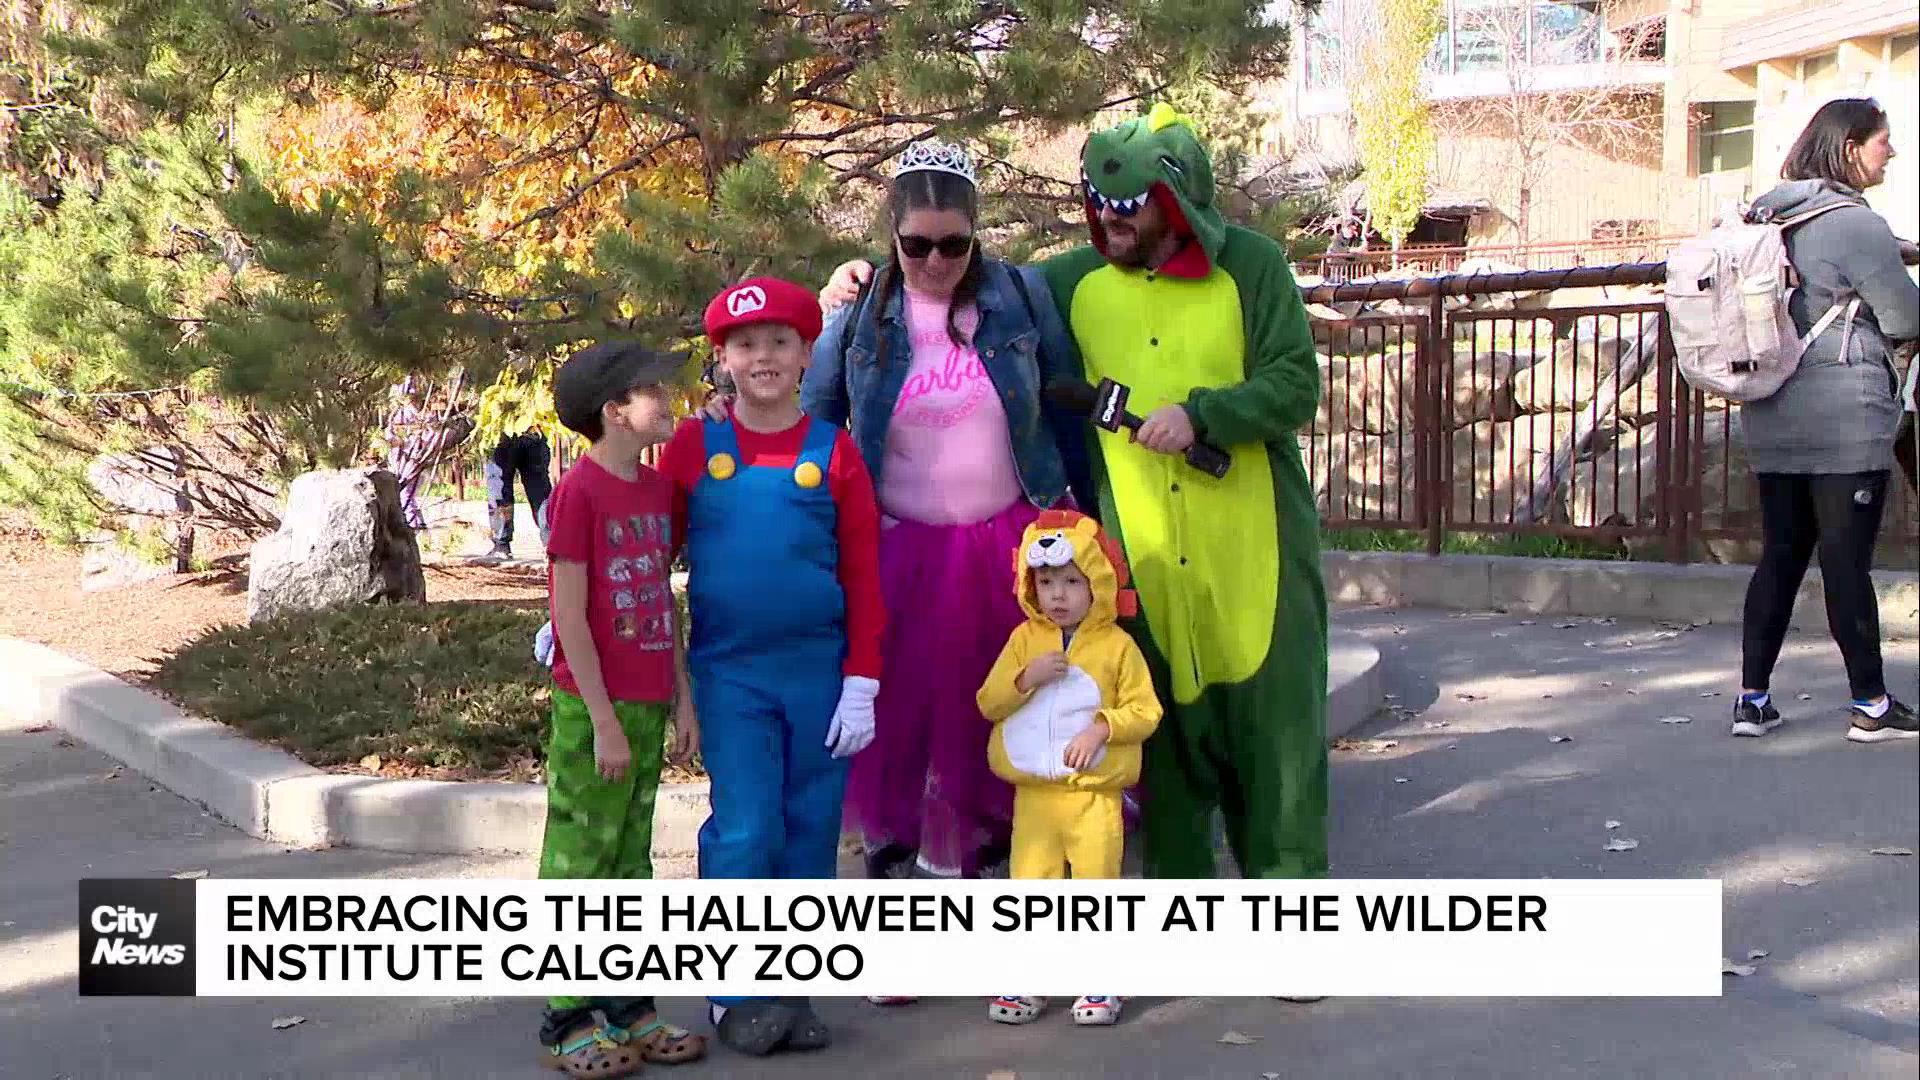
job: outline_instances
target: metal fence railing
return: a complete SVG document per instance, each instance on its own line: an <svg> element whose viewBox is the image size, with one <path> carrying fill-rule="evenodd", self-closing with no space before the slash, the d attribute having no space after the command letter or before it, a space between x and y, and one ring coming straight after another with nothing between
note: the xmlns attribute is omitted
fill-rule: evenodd
<svg viewBox="0 0 1920 1080"><path fill-rule="evenodd" d="M1643 264L1317 286L1304 289L1320 359L1323 394L1318 416L1298 438L1327 528L1414 531L1436 555L1453 533L1554 535L1623 544L1637 555L1675 560L1748 561L1761 538L1754 484L1742 450L1740 407L1693 391L1678 372L1662 303L1652 286L1664 280L1664 264ZM1903 476L1895 476L1878 558L1882 565L1911 567L1920 551L1920 504Z"/></svg>
<svg viewBox="0 0 1920 1080"><path fill-rule="evenodd" d="M1444 275L1303 287L1321 365L1322 395L1317 416L1298 439L1326 527L1417 533L1430 553L1441 551L1450 533L1550 535L1625 545L1635 556L1677 560L1747 561L1756 556L1760 533L1755 486L1742 449L1740 408L1692 391L1678 371L1657 287L1665 278L1664 263L1651 262L1500 274ZM1920 500L1897 473L1882 532L1879 562L1911 569L1920 553ZM471 441L441 462L433 477L453 483L461 499L487 497L478 471L491 449ZM555 479L572 462L572 440L553 446Z"/></svg>
<svg viewBox="0 0 1920 1080"><path fill-rule="evenodd" d="M1418 274L1445 274L1459 270L1468 260L1488 260L1534 271L1626 263L1661 258L1681 238L1661 236L1657 237L1626 237L1579 241L1478 246L1406 245L1398 253L1384 249L1314 255L1295 264L1296 274L1318 278L1327 283L1343 284L1394 271Z"/></svg>

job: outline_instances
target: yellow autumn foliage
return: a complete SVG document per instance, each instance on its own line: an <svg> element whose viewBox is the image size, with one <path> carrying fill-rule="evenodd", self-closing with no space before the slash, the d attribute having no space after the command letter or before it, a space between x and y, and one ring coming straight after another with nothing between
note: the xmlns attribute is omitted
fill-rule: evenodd
<svg viewBox="0 0 1920 1080"><path fill-rule="evenodd" d="M596 236L619 219L619 204L636 186L670 197L696 198L701 192L699 161L685 144L648 155L663 133L632 113L529 79L525 70L476 53L436 77L401 75L377 111L352 96L331 96L276 112L255 135L281 191L311 207L328 191L394 229L418 228L422 252L436 261L457 263L470 244L495 245L511 253L512 281L474 282L503 292L532 277L550 255L577 269L586 268ZM603 47L572 53L578 42L554 42L540 59L553 65L590 66L605 73L619 92L644 97L647 68L630 56ZM400 178L409 171L440 187L444 200L426 226L400 223Z"/></svg>

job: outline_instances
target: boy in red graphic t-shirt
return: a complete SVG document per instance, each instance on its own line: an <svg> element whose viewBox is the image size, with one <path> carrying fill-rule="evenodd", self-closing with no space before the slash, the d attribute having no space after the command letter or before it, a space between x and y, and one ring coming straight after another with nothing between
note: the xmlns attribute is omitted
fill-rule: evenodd
<svg viewBox="0 0 1920 1080"><path fill-rule="evenodd" d="M669 582L674 490L664 477L638 462L641 449L664 442L674 429L667 388L683 360L626 344L602 344L581 351L557 370L552 391L562 424L592 441L589 451L563 475L548 504L551 620L554 634L552 723L546 748L548 811L539 871L541 879L650 879L652 822L671 705L675 760L685 762L697 746L698 730ZM626 1076L650 1062L680 1062L704 1055L705 1038L659 1021L652 998L549 998L540 1037L554 1065L576 1075Z"/></svg>

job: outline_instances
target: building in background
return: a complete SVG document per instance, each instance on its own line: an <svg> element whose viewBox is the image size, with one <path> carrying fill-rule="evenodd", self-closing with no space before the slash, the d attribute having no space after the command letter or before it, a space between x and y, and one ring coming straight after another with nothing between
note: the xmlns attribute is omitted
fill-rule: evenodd
<svg viewBox="0 0 1920 1080"><path fill-rule="evenodd" d="M1837 96L1874 95L1891 113L1898 157L1873 201L1904 238L1920 234L1920 131L1916 131L1915 6L1912 0L1829 0L1816 4L1747 0L1443 0L1443 27L1426 64L1439 144L1428 211L1408 243L1482 247L1609 242L1691 233L1724 209L1771 187L1787 147L1819 103ZM1264 151L1288 157L1299 171L1335 171L1357 159L1349 95L1379 14L1375 0L1324 0L1282 4L1295 29L1288 76L1262 91ZM1349 193L1350 209L1365 213L1364 188Z"/></svg>
<svg viewBox="0 0 1920 1080"><path fill-rule="evenodd" d="M1698 180L1702 215L1711 216L1729 201L1755 196L1774 184L1787 149L1818 105L1837 97L1872 96L1889 111L1896 154L1885 184L1868 195L1899 236L1910 240L1920 235L1920 124L1915 110L1920 84L1915 58L1920 12L1912 0L1825 0L1819 3L1769 2L1765 0L1695 0L1673 3L1669 37L1675 48L1675 108L1668 111L1665 135L1665 169Z"/></svg>

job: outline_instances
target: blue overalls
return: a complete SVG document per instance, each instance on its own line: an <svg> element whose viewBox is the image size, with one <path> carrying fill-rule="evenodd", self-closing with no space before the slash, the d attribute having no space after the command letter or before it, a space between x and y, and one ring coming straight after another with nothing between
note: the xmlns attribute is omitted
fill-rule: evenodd
<svg viewBox="0 0 1920 1080"><path fill-rule="evenodd" d="M837 575L837 510L826 483L837 432L831 425L808 419L802 450L793 468L744 467L732 421L703 423L707 468L689 496L688 552L690 621L689 673L701 729L701 755L710 779L710 816L700 829L698 862L701 879L829 879L836 876L842 800L849 762L831 757L824 740L839 699L846 648L844 594ZM722 1006L757 999L714 998Z"/></svg>

